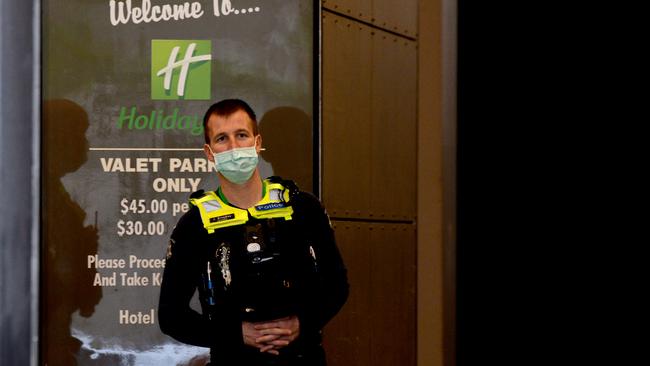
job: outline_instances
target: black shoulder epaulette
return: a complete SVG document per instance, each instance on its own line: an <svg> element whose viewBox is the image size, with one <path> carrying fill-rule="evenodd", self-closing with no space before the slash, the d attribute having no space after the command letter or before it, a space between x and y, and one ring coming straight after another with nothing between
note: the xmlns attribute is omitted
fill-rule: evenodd
<svg viewBox="0 0 650 366"><path fill-rule="evenodd" d="M282 185L285 189L289 191L289 195L290 199L291 199L298 195L299 191L300 191L299 188L296 183L292 180L284 179L278 176L272 176L267 178L271 183L278 183Z"/></svg>
<svg viewBox="0 0 650 366"><path fill-rule="evenodd" d="M203 189L193 192L190 196L190 199L197 199L202 197L206 194L205 193Z"/></svg>

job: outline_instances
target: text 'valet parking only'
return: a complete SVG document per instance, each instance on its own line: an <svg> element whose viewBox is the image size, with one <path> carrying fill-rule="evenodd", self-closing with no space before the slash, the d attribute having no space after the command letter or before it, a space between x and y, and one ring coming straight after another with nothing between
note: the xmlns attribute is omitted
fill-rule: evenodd
<svg viewBox="0 0 650 366"><path fill-rule="evenodd" d="M130 158L108 157L101 157L100 161L103 171L107 173L157 173L164 169L170 173L206 173L214 170L214 164L204 158L169 158L165 160L166 164L163 165L164 158ZM168 178L158 177L152 181L152 187L155 192L192 192L197 191L202 178L166 177Z"/></svg>

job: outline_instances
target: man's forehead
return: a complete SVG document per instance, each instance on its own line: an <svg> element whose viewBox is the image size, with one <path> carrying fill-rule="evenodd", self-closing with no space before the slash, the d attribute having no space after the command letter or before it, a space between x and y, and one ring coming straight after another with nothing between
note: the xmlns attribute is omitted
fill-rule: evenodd
<svg viewBox="0 0 650 366"><path fill-rule="evenodd" d="M220 133L235 130L245 130L252 133L253 129L252 124L255 123L248 115L245 111L239 110L227 116L214 114L209 118L208 122L213 133Z"/></svg>

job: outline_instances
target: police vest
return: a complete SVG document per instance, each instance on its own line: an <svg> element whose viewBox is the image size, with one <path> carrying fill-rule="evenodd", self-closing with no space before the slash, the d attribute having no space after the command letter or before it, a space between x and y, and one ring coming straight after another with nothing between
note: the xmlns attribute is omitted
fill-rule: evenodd
<svg viewBox="0 0 650 366"><path fill-rule="evenodd" d="M231 301L240 310L242 318L249 321L256 321L280 318L296 312L298 290L305 287L301 285L313 270L315 260L310 253L311 246L305 242L303 246L297 243L305 241L300 236L288 235L294 212L290 201L298 188L289 181L278 180L273 177L264 181L265 189L263 198L255 205L248 209L242 209L228 205L216 192L194 194L189 201L199 209L203 225L208 233L222 232L214 243L208 244L206 268L202 270L203 283L199 290L199 297L205 309L204 314L212 314L212 306L223 301Z"/></svg>
<svg viewBox="0 0 650 366"><path fill-rule="evenodd" d="M190 199L190 203L198 207L204 228L211 234L215 232L215 230L226 227L245 224L249 219L249 215L257 219L283 218L286 220L292 220L293 209L289 203L290 199L289 190L279 183L275 183L267 179L264 182L266 188L264 196L257 204L250 208L246 209L242 209L228 205L214 191L206 192L203 196Z"/></svg>

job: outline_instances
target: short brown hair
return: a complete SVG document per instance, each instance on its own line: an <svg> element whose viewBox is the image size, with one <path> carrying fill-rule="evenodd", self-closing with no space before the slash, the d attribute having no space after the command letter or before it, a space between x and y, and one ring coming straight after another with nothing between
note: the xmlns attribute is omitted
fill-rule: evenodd
<svg viewBox="0 0 650 366"><path fill-rule="evenodd" d="M206 144L209 144L209 138L207 128L208 119L213 115L223 116L226 117L240 110L245 111L252 121L252 130L254 135L259 135L255 112L251 108L245 101L238 99L224 99L210 106L206 112L203 119L204 136Z"/></svg>

